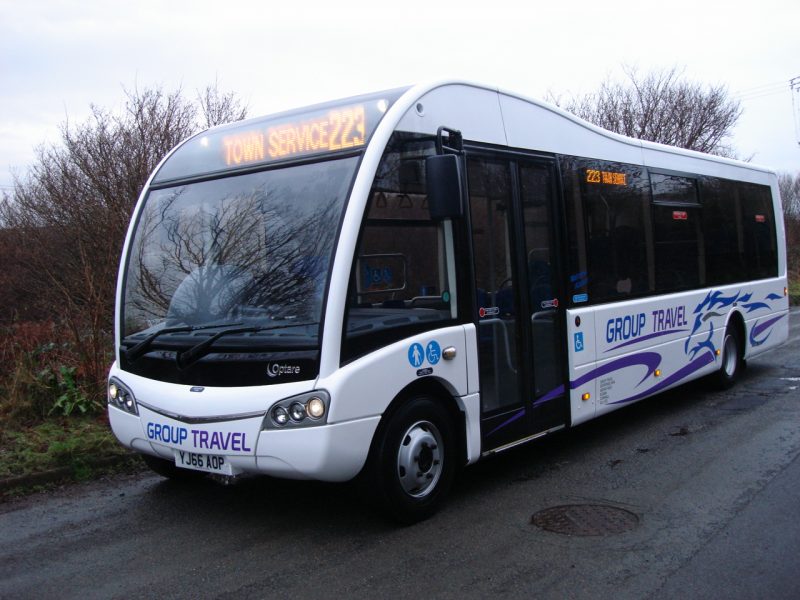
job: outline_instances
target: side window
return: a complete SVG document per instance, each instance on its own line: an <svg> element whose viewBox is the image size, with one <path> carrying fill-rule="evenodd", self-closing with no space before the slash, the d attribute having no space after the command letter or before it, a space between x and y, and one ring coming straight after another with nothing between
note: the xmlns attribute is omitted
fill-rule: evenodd
<svg viewBox="0 0 800 600"><path fill-rule="evenodd" d="M345 334L343 342L343 361L350 360L389 343L442 324L456 318L454 274L448 271L448 254L453 248L452 230L447 223L431 221L425 193L425 157L435 153L433 140L408 133L395 132L378 168L371 192L351 274L345 320Z"/></svg>
<svg viewBox="0 0 800 600"><path fill-rule="evenodd" d="M749 279L759 279L777 276L777 260L776 229L770 188L766 186L753 184L740 184L741 196L742 217L747 274Z"/></svg>
<svg viewBox="0 0 800 600"><path fill-rule="evenodd" d="M655 240L655 271L656 291L662 293L691 289L706 283L705 268L705 249L701 219L701 209L698 199L696 179L650 172L652 191Z"/></svg>
<svg viewBox="0 0 800 600"><path fill-rule="evenodd" d="M653 290L653 266L650 205L648 201L648 181L646 172L639 166L586 159L563 157L561 162L568 226L569 250L570 295L574 306L584 302L595 303L618 300L646 294Z"/></svg>
<svg viewBox="0 0 800 600"><path fill-rule="evenodd" d="M713 177L705 177L701 183L702 201L702 218L705 246L707 285L723 285L741 280L745 273L744 239L741 215L740 199L733 182Z"/></svg>

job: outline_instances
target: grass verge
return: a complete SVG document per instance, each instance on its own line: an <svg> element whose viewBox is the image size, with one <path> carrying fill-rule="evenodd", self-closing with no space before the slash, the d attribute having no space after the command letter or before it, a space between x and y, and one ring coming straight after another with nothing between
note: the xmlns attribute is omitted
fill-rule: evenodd
<svg viewBox="0 0 800 600"><path fill-rule="evenodd" d="M7 498L46 488L67 481L81 481L91 479L111 471L127 471L140 469L142 464L138 457L120 445L111 431L105 416L95 417L69 417L50 419L37 425L0 429L0 497Z"/></svg>
<svg viewBox="0 0 800 600"><path fill-rule="evenodd" d="M794 281L790 280L789 285L789 292L790 304L795 306L800 304L800 280Z"/></svg>

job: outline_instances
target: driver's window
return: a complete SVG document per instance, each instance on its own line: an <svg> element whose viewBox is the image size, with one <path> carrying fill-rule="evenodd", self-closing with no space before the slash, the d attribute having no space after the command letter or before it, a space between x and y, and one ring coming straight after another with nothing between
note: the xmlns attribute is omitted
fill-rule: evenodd
<svg viewBox="0 0 800 600"><path fill-rule="evenodd" d="M455 275L448 272L449 253L453 251L453 238L448 223L431 220L427 202L425 179L425 157L435 154L433 138L410 133L396 132L388 145L377 171L370 195L363 226L354 260L349 287L342 358L345 363L375 349L424 331L440 327L456 319Z"/></svg>

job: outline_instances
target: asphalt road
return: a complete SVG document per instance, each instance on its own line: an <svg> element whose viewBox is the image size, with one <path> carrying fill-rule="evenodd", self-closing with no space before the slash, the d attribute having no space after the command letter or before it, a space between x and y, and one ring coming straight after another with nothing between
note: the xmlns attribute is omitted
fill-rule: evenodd
<svg viewBox="0 0 800 600"><path fill-rule="evenodd" d="M512 598L800 598L800 340L798 311L791 315L792 338L786 346L751 362L742 381L728 393L711 391L699 381L569 431L510 452L465 470L444 511L428 521L406 529L392 526L361 502L354 486L255 479L225 487L213 484L186 487L149 475L79 486L0 507L0 597L5 598L349 598L353 597ZM532 514L551 507L586 504L629 511L634 528L613 535L571 536L547 531L531 523Z"/></svg>

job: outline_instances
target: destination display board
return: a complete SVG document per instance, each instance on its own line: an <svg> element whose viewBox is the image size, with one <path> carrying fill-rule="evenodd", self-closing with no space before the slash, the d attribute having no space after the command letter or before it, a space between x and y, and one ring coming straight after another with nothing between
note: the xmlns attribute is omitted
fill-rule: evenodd
<svg viewBox="0 0 800 600"><path fill-rule="evenodd" d="M164 163L153 180L154 184L183 179L311 156L364 149L383 115L404 90L392 90L376 94L353 98L318 106L240 122L208 130L194 137L178 148Z"/></svg>

